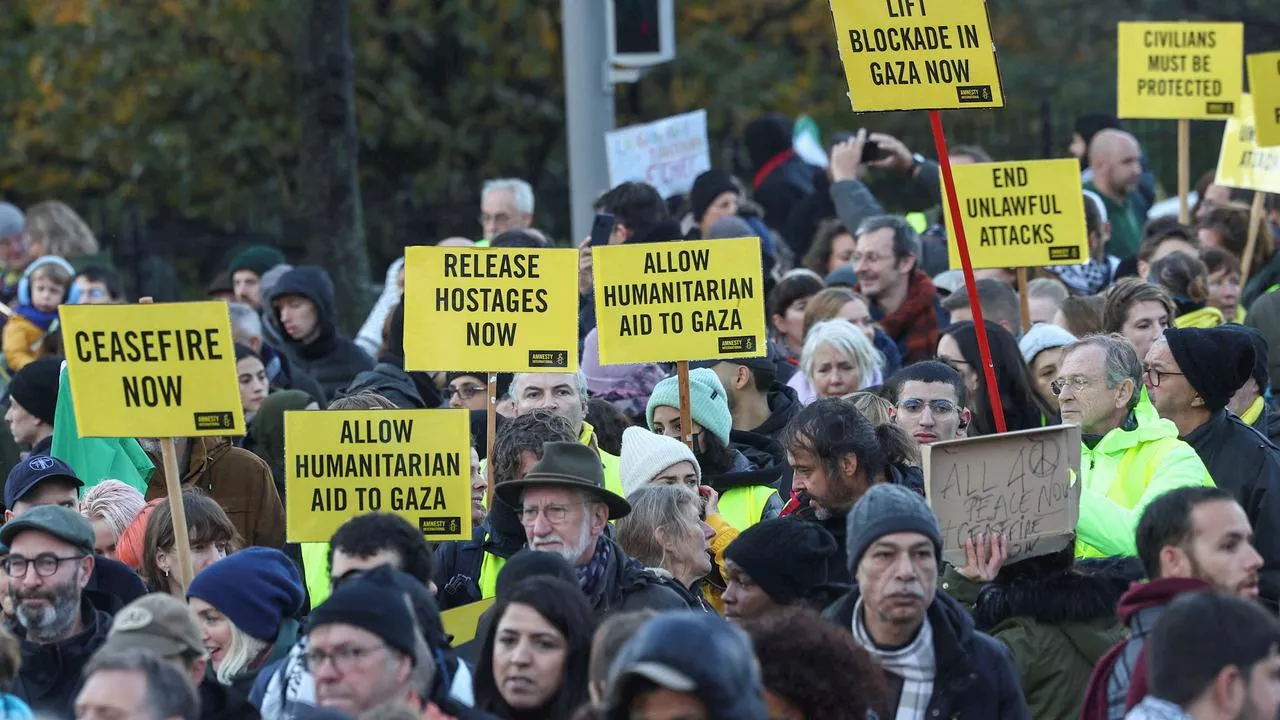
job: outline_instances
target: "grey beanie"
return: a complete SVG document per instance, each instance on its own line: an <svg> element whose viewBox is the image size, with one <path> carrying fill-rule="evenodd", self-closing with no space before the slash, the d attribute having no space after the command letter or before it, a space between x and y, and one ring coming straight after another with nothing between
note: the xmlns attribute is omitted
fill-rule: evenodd
<svg viewBox="0 0 1280 720"><path fill-rule="evenodd" d="M872 486L855 505L847 519L847 556L850 572L854 574L862 556L870 545L883 536L901 532L915 532L924 535L933 542L937 559L941 564L942 552L942 541L940 528L936 516L923 498L915 492L903 486L890 483L880 483Z"/></svg>
<svg viewBox="0 0 1280 720"><path fill-rule="evenodd" d="M0 202L0 239L3 239L22 234L25 226L25 217L22 211L12 204L5 202Z"/></svg>
<svg viewBox="0 0 1280 720"><path fill-rule="evenodd" d="M1077 340L1071 333L1055 324L1041 322L1035 324L1019 341L1019 348L1025 362L1029 367L1041 352L1049 349L1066 346Z"/></svg>

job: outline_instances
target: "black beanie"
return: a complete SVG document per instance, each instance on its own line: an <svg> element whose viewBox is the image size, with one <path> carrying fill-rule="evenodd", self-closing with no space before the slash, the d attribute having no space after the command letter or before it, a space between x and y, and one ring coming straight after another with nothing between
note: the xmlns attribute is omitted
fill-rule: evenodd
<svg viewBox="0 0 1280 720"><path fill-rule="evenodd" d="M379 637L386 645L409 657L416 666L417 656L415 622L408 605L395 590L393 584L379 580L375 569L362 574L338 587L325 602L311 612L308 627L308 634L323 625L344 624L359 628Z"/></svg>
<svg viewBox="0 0 1280 720"><path fill-rule="evenodd" d="M712 169L699 175L695 180L690 191L690 209L695 222L700 222L707 209L719 195L728 192L736 193L737 189L728 173L722 170Z"/></svg>
<svg viewBox="0 0 1280 720"><path fill-rule="evenodd" d="M1164 334L1174 359L1190 385L1203 399L1208 410L1215 412L1227 406L1232 396L1253 374L1256 357L1251 340L1242 332L1220 328L1205 328L1167 329Z"/></svg>
<svg viewBox="0 0 1280 720"><path fill-rule="evenodd" d="M567 560L555 553L522 549L510 558L502 568L497 577L495 589L495 596L500 599L506 597L509 591L521 581L531 577L546 576L559 578L574 585L578 584L576 572Z"/></svg>
<svg viewBox="0 0 1280 720"><path fill-rule="evenodd" d="M1259 394L1265 394L1270 384L1269 375L1269 351L1266 339L1258 329L1249 326L1233 324L1227 324L1220 327L1242 333L1248 337L1254 349L1255 359L1252 376L1258 387Z"/></svg>
<svg viewBox="0 0 1280 720"><path fill-rule="evenodd" d="M10 386L10 396L32 415L50 426L54 425L61 367L61 360L54 358L42 358L30 362L13 376Z"/></svg>
<svg viewBox="0 0 1280 720"><path fill-rule="evenodd" d="M777 603L787 605L805 597L815 588L828 581L828 560L837 550L836 541L830 533L817 523L791 518L775 518L762 521L741 532L725 549L724 557L738 565Z"/></svg>

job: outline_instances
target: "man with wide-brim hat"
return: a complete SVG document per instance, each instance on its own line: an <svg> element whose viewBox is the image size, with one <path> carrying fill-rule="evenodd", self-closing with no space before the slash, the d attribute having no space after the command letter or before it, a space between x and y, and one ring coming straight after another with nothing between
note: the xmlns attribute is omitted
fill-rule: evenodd
<svg viewBox="0 0 1280 720"><path fill-rule="evenodd" d="M515 507L525 530L528 547L535 551L557 553L574 566L580 586L599 614L644 609L688 609L688 605L666 579L626 555L618 544L605 533L608 522L625 516L632 510L624 498L606 489L600 458L589 446L571 442L547 442L543 456L522 479L500 482L495 489L499 499Z"/></svg>

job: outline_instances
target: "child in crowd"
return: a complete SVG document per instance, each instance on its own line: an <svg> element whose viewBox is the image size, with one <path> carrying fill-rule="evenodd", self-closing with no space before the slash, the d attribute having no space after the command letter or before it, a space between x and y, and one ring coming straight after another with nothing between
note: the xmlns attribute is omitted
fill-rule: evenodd
<svg viewBox="0 0 1280 720"><path fill-rule="evenodd" d="M58 329L58 306L64 302L74 302L75 291L71 283L76 271L64 258L50 255L39 258L31 263L25 271L19 284L18 305L13 316L5 323L3 334L3 348L4 358L10 371L15 372L45 354L45 338Z"/></svg>

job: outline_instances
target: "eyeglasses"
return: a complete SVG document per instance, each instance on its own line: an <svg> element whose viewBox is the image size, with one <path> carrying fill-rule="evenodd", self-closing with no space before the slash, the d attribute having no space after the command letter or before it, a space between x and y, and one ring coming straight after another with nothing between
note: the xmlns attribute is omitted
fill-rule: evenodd
<svg viewBox="0 0 1280 720"><path fill-rule="evenodd" d="M1155 368L1147 367L1144 372L1144 377L1146 381L1151 387L1156 388L1160 387L1162 377L1174 375L1181 376L1185 374L1178 372L1161 371Z"/></svg>
<svg viewBox="0 0 1280 720"><path fill-rule="evenodd" d="M362 660L376 652L386 650L386 646L380 645L361 647L344 645L336 648L330 652L314 649L310 650L302 655L304 669L313 674L317 672L326 661L331 661L335 669L340 672L346 672L356 665L360 664Z"/></svg>
<svg viewBox="0 0 1280 720"><path fill-rule="evenodd" d="M46 553L31 559L18 555L11 555L3 561L3 568L7 576L14 579L20 579L26 576L29 566L34 566L37 576L42 577L49 577L55 574L63 562L80 560L86 555L80 555L65 557L59 557L51 553Z"/></svg>
<svg viewBox="0 0 1280 720"><path fill-rule="evenodd" d="M935 399L926 401L918 398L909 398L899 402L897 406L899 410L908 415L916 416L922 414L926 406L934 416L948 416L957 412L958 408L956 404L946 399Z"/></svg>
<svg viewBox="0 0 1280 720"><path fill-rule="evenodd" d="M483 386L465 386L459 388L447 387L442 391L446 399L452 399L455 395L459 395L464 399L469 400L487 389Z"/></svg>
<svg viewBox="0 0 1280 720"><path fill-rule="evenodd" d="M1069 378L1059 378L1051 382L1050 389L1054 397L1059 396L1069 383L1074 393L1078 393L1084 391L1090 384L1089 379L1079 376Z"/></svg>
<svg viewBox="0 0 1280 720"><path fill-rule="evenodd" d="M574 503L570 505L562 505L554 504L543 506L523 506L520 512L522 524L531 525L535 523L540 513L544 515L552 525L559 525L566 521L569 509L583 505L583 503Z"/></svg>
<svg viewBox="0 0 1280 720"><path fill-rule="evenodd" d="M854 252L850 257L851 263L855 265L865 260L868 263L877 264L884 260L891 259L893 255L884 255L877 253L864 253Z"/></svg>

